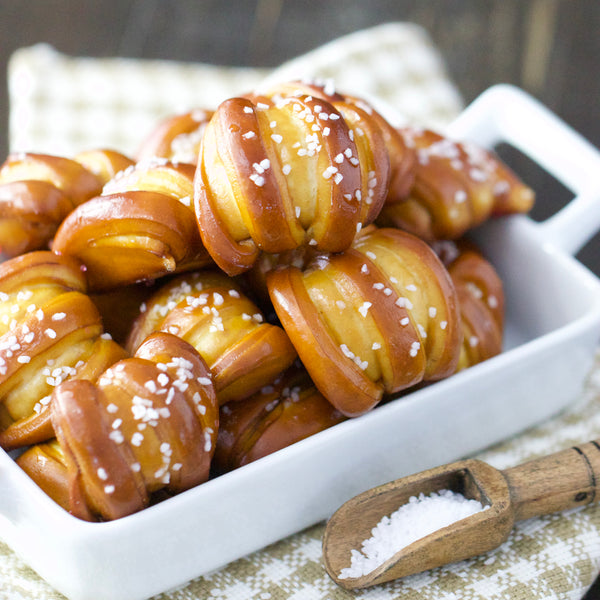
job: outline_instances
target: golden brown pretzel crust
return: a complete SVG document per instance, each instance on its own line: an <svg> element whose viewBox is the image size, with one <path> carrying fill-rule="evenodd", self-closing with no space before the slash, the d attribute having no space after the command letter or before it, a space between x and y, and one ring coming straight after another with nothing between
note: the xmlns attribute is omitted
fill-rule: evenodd
<svg viewBox="0 0 600 600"><path fill-rule="evenodd" d="M214 374L216 388L220 403L247 397L271 381L294 361L296 353L286 334L280 327L267 323L259 309L241 291L234 281L218 271L204 271L181 275L159 289L144 305L144 310L135 321L127 343L127 348L132 352L152 331L165 331L180 336L196 348Z"/></svg>
<svg viewBox="0 0 600 600"><path fill-rule="evenodd" d="M88 381L68 381L58 387L52 396L51 415L59 447L53 446L48 474L40 464L40 456L50 453L47 446L38 447L23 454L17 462L64 507L68 496L68 508L74 515L87 520L111 520L133 513L147 506L155 492L163 490L173 494L197 485L208 478L211 459L216 445L218 426L218 406L209 370L198 354L189 344L170 334L158 333L148 338L140 347L135 357L120 361L104 372L95 385Z"/></svg>
<svg viewBox="0 0 600 600"><path fill-rule="evenodd" d="M119 173L134 165L134 161L128 157L116 151L108 149L94 149L81 152L74 156L74 160L78 162L99 179L102 185L104 185Z"/></svg>
<svg viewBox="0 0 600 600"><path fill-rule="evenodd" d="M343 415L332 406L316 389L304 369L293 367L244 402L232 402L221 407L219 432L216 451L213 461L213 474L221 474L249 463L319 432L344 420Z"/></svg>
<svg viewBox="0 0 600 600"><path fill-rule="evenodd" d="M403 202L385 206L377 222L383 226L395 226L410 232L428 241L460 238L467 231L493 216L530 211L534 201L534 192L492 153L471 143L454 141L427 129L405 128L401 131L408 145L416 150L415 179L407 199Z"/></svg>
<svg viewBox="0 0 600 600"><path fill-rule="evenodd" d="M460 339L460 322L456 292L447 272L433 251L423 242L410 234L394 229L374 229L358 237L351 249L341 254L319 257L303 271L293 266L273 271L266 278L275 310L313 380L323 395L346 416L357 416L374 407L384 394L396 393L420 382L439 379L454 372L458 358Z"/></svg>
<svg viewBox="0 0 600 600"><path fill-rule="evenodd" d="M26 252L47 247L59 224L73 208L99 192L102 186L101 180L93 173L76 160L51 155L31 153L10 154L0 169L0 253L6 257L13 257Z"/></svg>
<svg viewBox="0 0 600 600"><path fill-rule="evenodd" d="M384 144L382 146L375 137L372 143L387 151L390 173L386 199L386 203L393 203L406 198L414 180L414 167L416 156L414 149L408 146L399 131L394 127L368 102L361 98L342 93L336 90L330 81L314 81L298 81L277 83L260 92L260 96L275 99L305 95L316 96L329 102L346 117L353 110L357 110L359 115L369 114L367 120L371 127L379 130L378 136ZM385 185L382 177L380 183ZM360 123L356 125L361 128Z"/></svg>
<svg viewBox="0 0 600 600"><path fill-rule="evenodd" d="M9 449L48 439L52 434L45 408L54 387L65 379L76 378L93 379L109 365L125 356L125 351L114 342L104 336L100 315L87 295L84 274L75 260L46 251L38 251L16 257L0 265L0 430L0 446Z"/></svg>
<svg viewBox="0 0 600 600"><path fill-rule="evenodd" d="M86 266L89 285L92 291L104 291L140 281L146 281L166 275L203 266L212 261L202 246L192 206L194 166L162 160L138 164L118 174L104 186L102 194L77 207L62 223L54 238L53 251L75 257Z"/></svg>
<svg viewBox="0 0 600 600"><path fill-rule="evenodd" d="M366 111L350 103L341 103L338 109L324 99L309 95L271 99L265 97L229 99L220 105L205 130L196 173L195 200L198 223L205 246L217 264L230 276L245 271L255 263L260 252L278 253L308 244L322 251L335 252L348 248L357 230L375 218L385 198L389 177L389 164L381 133Z"/></svg>
<svg viewBox="0 0 600 600"><path fill-rule="evenodd" d="M47 442L35 444L18 457L17 463L41 489L64 509L68 511L70 507L68 473L64 454L57 440L54 438Z"/></svg>
<svg viewBox="0 0 600 600"><path fill-rule="evenodd" d="M463 334L463 338L457 370L467 368L501 353L502 349L504 318L504 295L502 281L491 263L484 258L476 248L459 244L458 256L449 263L448 270L456 288L459 301Z"/></svg>
<svg viewBox="0 0 600 600"><path fill-rule="evenodd" d="M177 162L184 162L193 164L197 162L199 149L206 125L212 116L213 111L196 109L185 113L171 116L161 121L142 143L137 154L137 161L143 161L157 157L164 158Z"/></svg>

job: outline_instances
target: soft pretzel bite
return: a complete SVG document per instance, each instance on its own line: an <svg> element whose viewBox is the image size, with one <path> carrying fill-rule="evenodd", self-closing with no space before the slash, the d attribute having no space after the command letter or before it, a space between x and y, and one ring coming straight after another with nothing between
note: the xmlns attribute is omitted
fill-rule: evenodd
<svg viewBox="0 0 600 600"><path fill-rule="evenodd" d="M446 266L457 290L463 333L463 340L457 370L467 368L501 353L502 349L504 320L504 294L502 281L491 263L472 245L462 242L457 245L456 250Z"/></svg>
<svg viewBox="0 0 600 600"><path fill-rule="evenodd" d="M143 161L157 157L182 162L194 164L197 162L199 149L206 125L212 116L213 111L197 109L188 112L171 116L161 121L142 143L137 154L137 161Z"/></svg>
<svg viewBox="0 0 600 600"><path fill-rule="evenodd" d="M76 262L48 251L38 251L16 257L0 265L0 447L10 449L46 439L53 436L46 407L54 387L66 379L83 378L92 380L108 366L126 355L126 351L104 334L100 315L87 294L84 274Z"/></svg>
<svg viewBox="0 0 600 600"><path fill-rule="evenodd" d="M145 340L134 357L122 360L106 370L95 383L82 380L65 382L55 389L51 403L51 416L57 442L27 450L17 462L43 489L72 514L86 520L112 520L138 511L148 506L156 492L179 493L207 480L217 440L219 411L210 372L197 352L187 343L173 335L158 332Z"/></svg>
<svg viewBox="0 0 600 600"><path fill-rule="evenodd" d="M132 352L152 331L166 331L182 337L198 351L212 371L220 403L247 397L271 381L295 360L296 352L284 331L278 326L265 322L263 315L254 303L247 298L233 280L218 271L203 271L181 275L159 289L143 306L143 311L135 321L126 346Z"/></svg>
<svg viewBox="0 0 600 600"><path fill-rule="evenodd" d="M59 228L53 241L53 251L75 257L86 267L90 290L96 292L110 290L140 281L149 281L162 276L204 266L211 261L201 242L192 206L194 165L158 160L134 165L119 173L104 186L102 193L72 211Z"/></svg>
<svg viewBox="0 0 600 600"><path fill-rule="evenodd" d="M128 157L116 151L108 149L94 149L81 152L74 156L74 160L83 165L86 169L94 174L100 180L102 187L119 173L134 165L134 161Z"/></svg>
<svg viewBox="0 0 600 600"><path fill-rule="evenodd" d="M231 402L221 406L219 433L213 464L213 473L218 474L229 471L254 461L343 421L345 417L330 404L315 387L304 369L293 366L274 381L243 402Z"/></svg>
<svg viewBox="0 0 600 600"><path fill-rule="evenodd" d="M367 112L352 104L345 105L344 114L324 99L309 95L271 99L232 98L221 104L207 125L200 151L195 180L195 206L199 227L205 246L217 264L229 275L236 275L252 267L261 252L278 253L306 244L322 251L337 252L349 247L357 230L376 217L385 198L389 176L389 163L381 132Z"/></svg>
<svg viewBox="0 0 600 600"><path fill-rule="evenodd" d="M46 442L35 443L18 457L17 463L42 490L64 509L68 511L70 507L68 472L64 452L55 437Z"/></svg>
<svg viewBox="0 0 600 600"><path fill-rule="evenodd" d="M395 226L410 232L427 241L461 238L465 232L491 217L530 211L534 201L534 192L526 185L494 154L472 143L455 141L427 129L403 128L401 131L408 145L413 146L416 152L415 179L407 199L403 202L385 206L376 222L383 226Z"/></svg>
<svg viewBox="0 0 600 600"><path fill-rule="evenodd" d="M259 93L267 97L280 99L291 96L312 95L325 99L341 112L345 118L352 115L352 110L348 110L349 105L353 105L362 114L367 113L370 119L380 130L388 156L390 169L389 183L386 198L386 203L393 203L406 198L414 181L414 166L416 159L414 148L408 146L400 132L365 99L339 92L330 81L304 81L298 81L275 83Z"/></svg>
<svg viewBox="0 0 600 600"><path fill-rule="evenodd" d="M0 168L0 253L5 257L13 257L26 252L47 247L59 224L73 208L100 192L102 183L100 179L76 160L52 155L29 153L16 153L10 155Z"/></svg>
<svg viewBox="0 0 600 600"><path fill-rule="evenodd" d="M303 270L290 266L271 271L267 276L268 289L275 309L301 360L321 393L341 412L350 417L362 414L375 406L384 394L393 394L424 381L440 379L455 372L460 349L461 333L456 291L445 268L429 246L410 234L392 228L367 231L358 236L352 248L343 253L318 257Z"/></svg>

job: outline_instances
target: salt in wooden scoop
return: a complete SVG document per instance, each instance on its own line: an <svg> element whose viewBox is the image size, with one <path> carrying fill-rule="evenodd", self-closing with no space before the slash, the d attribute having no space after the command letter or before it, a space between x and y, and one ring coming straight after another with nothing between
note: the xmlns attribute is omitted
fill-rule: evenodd
<svg viewBox="0 0 600 600"><path fill-rule="evenodd" d="M515 522L592 503L600 486L600 439L504 470L499 470L482 461L469 459L438 467L387 483L367 491L349 500L338 509L327 523L323 539L323 556L326 570L335 583L346 589L364 588L482 554L497 547L508 538ZM363 541L371 537L371 531L385 515L389 515L408 502L412 496L429 495L442 490L448 490L479 502L488 508L437 530L406 546L366 575L354 577L340 577L342 570L350 566L351 549L360 549Z"/></svg>

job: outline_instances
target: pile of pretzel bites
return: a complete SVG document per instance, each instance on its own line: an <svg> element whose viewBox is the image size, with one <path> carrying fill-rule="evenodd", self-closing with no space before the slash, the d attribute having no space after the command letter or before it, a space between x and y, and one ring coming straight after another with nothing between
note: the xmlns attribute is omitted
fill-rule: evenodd
<svg viewBox="0 0 600 600"><path fill-rule="evenodd" d="M0 169L0 246L5 260L0 266L0 445L19 454L17 462L56 502L79 518L95 521L123 517L348 419L355 418L406 391L450 376L501 352L504 300L501 280L492 266L465 237L470 229L495 216L529 211L534 201L533 191L490 151L415 126L395 128L366 101L336 92L330 83L292 82L227 100L214 110L196 110L161 121L132 159L114 150L91 150L69 158L32 153L11 154Z"/></svg>

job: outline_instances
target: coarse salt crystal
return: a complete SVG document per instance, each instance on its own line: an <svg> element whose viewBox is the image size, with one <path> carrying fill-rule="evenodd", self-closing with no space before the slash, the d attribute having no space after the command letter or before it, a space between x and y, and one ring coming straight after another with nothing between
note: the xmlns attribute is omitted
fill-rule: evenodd
<svg viewBox="0 0 600 600"><path fill-rule="evenodd" d="M454 196L454 199L456 203L461 203L465 202L467 198L467 193L463 190L457 190Z"/></svg>
<svg viewBox="0 0 600 600"><path fill-rule="evenodd" d="M137 446L139 447L144 439L142 434L138 432L135 432L132 436L131 441L132 445Z"/></svg>
<svg viewBox="0 0 600 600"><path fill-rule="evenodd" d="M336 166L330 165L324 170L322 176L326 179L327 179L331 178L334 174L338 172L338 170Z"/></svg>
<svg viewBox="0 0 600 600"><path fill-rule="evenodd" d="M120 430L114 430L113 432L112 430L108 437L116 443L118 444L123 443L124 439L124 437Z"/></svg>
<svg viewBox="0 0 600 600"><path fill-rule="evenodd" d="M358 309L359 313L365 318L367 314L369 309L372 305L372 304L373 303L365 301Z"/></svg>
<svg viewBox="0 0 600 600"><path fill-rule="evenodd" d="M260 187L264 186L265 182L265 178L255 173L249 176L249 178L259 187Z"/></svg>

